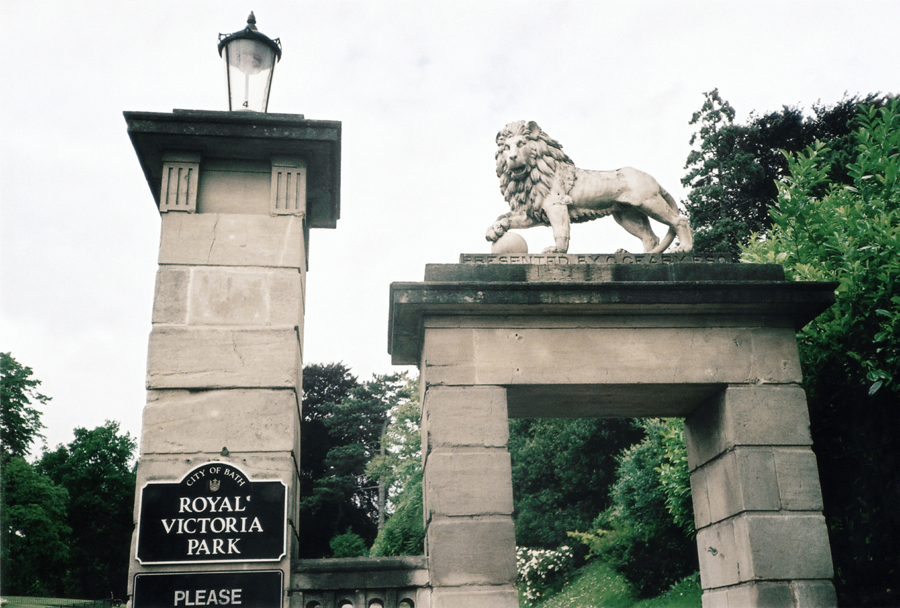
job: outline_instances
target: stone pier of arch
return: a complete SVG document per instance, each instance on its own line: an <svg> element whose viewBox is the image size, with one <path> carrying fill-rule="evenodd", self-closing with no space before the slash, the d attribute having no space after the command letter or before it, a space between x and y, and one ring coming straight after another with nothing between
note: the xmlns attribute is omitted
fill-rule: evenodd
<svg viewBox="0 0 900 608"><path fill-rule="evenodd" d="M691 479L704 608L836 606L832 562L794 332L832 304L834 284L786 282L780 266L737 264L727 256L573 256L463 256L460 264L428 264L423 282L392 284L389 347L394 364L417 365L421 371L426 549L433 608L517 608L515 546L508 424L509 417L684 417Z"/></svg>

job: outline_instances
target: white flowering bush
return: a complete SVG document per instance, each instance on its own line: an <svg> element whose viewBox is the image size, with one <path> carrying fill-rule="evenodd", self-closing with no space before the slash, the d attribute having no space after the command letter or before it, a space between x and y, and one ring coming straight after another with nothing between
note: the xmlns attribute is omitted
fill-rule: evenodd
<svg viewBox="0 0 900 608"><path fill-rule="evenodd" d="M574 555L572 549L567 546L562 546L557 550L530 549L523 547L517 547L517 583L521 593L527 601L529 605L533 605L540 600L560 590L574 569Z"/></svg>

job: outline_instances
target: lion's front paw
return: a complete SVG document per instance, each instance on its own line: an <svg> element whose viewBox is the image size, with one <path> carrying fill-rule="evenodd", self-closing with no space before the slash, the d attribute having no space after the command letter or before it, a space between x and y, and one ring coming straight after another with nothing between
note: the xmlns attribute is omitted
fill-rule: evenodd
<svg viewBox="0 0 900 608"><path fill-rule="evenodd" d="M502 236L506 233L509 227L509 220L505 219L495 221L488 229L485 236L486 240L493 242L497 241Z"/></svg>

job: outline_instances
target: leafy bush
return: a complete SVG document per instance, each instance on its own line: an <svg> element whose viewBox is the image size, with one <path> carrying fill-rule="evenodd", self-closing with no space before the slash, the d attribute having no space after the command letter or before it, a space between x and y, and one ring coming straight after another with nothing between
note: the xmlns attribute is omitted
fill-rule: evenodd
<svg viewBox="0 0 900 608"><path fill-rule="evenodd" d="M684 435L684 420L680 418L662 419L662 426L659 431L662 439L663 454L662 463L655 469L659 475L660 484L666 496L665 503L667 509L672 516L674 523L690 537L695 535L689 468Z"/></svg>
<svg viewBox="0 0 900 608"><path fill-rule="evenodd" d="M825 512L836 570L836 586L840 603L857 606L899 605L900 599L895 582L900 574L900 435L900 177L900 100L892 99L882 109L865 108L857 118L856 158L845 165L853 185L842 185L829 179L829 147L817 143L796 156L786 155L791 174L779 184L777 206L771 210L774 226L764 238L758 238L743 252L744 261L783 264L787 276L795 280L836 281L836 303L798 333L800 356L804 371L814 449L818 460Z"/></svg>
<svg viewBox="0 0 900 608"><path fill-rule="evenodd" d="M349 527L345 533L335 536L328 542L334 558L360 557L365 556L369 553L362 537L354 533Z"/></svg>
<svg viewBox="0 0 900 608"><path fill-rule="evenodd" d="M550 550L532 549L521 547L517 547L517 582L521 593L531 606L541 599L559 592L574 569L574 555L572 549L567 546L561 546L557 551Z"/></svg>
<svg viewBox="0 0 900 608"><path fill-rule="evenodd" d="M628 579L641 597L650 597L658 594L677 581L697 570L696 550L691 539L692 524L676 523L676 512L684 519L691 510L686 457L682 457L683 447L683 433L679 435L680 421L650 418L637 421L637 425L647 433L642 441L623 451L620 457L616 481L612 488L613 506L601 513L593 522L593 532L569 534L588 546L592 554L612 565Z"/></svg>
<svg viewBox="0 0 900 608"><path fill-rule="evenodd" d="M383 528L379 533L370 551L371 556L387 556L420 555L424 554L424 537L422 487L422 471L420 467L409 479L396 500L397 506L392 516L388 518Z"/></svg>
<svg viewBox="0 0 900 608"><path fill-rule="evenodd" d="M640 440L643 433L626 419L512 419L510 423L509 449L511 458L515 512L515 533L518 546L553 549L567 542L567 531L588 529L597 514L610 506L610 488L614 481L617 464L616 455L623 449Z"/></svg>

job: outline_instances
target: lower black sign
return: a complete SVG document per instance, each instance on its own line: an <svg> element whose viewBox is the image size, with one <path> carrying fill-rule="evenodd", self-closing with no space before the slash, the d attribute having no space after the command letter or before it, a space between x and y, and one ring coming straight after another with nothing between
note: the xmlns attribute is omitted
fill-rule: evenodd
<svg viewBox="0 0 900 608"><path fill-rule="evenodd" d="M181 608L203 606L237 606L241 608L282 608L283 588L283 574L281 570L271 571L246 571L190 573L142 574L135 575L132 604L133 608Z"/></svg>
<svg viewBox="0 0 900 608"><path fill-rule="evenodd" d="M148 483L141 489L136 556L142 564L269 561L281 559L285 553L287 504L285 484L281 480L252 481L231 463L211 462L190 471L180 483Z"/></svg>

